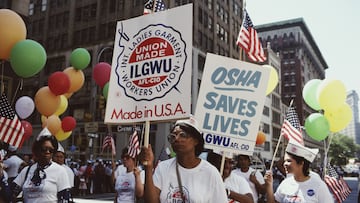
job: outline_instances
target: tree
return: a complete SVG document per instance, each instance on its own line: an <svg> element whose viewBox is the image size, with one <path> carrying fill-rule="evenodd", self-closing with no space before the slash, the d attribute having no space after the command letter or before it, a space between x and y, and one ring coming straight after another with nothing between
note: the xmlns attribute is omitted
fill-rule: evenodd
<svg viewBox="0 0 360 203"><path fill-rule="evenodd" d="M357 153L360 152L360 146L356 144L355 145L354 139L350 137L342 134L335 134L329 135L332 136L331 141L329 150L328 154L328 158L330 159L332 164L341 165L346 165L349 159L351 158L355 158L357 157Z"/></svg>

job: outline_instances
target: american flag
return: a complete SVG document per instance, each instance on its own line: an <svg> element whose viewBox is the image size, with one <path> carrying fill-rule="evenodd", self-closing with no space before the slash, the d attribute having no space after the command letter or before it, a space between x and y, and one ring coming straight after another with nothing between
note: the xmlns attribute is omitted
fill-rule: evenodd
<svg viewBox="0 0 360 203"><path fill-rule="evenodd" d="M113 135L107 135L104 139L102 147L102 151L106 150L105 149L105 148L110 147L112 152L112 155L116 155L115 141L114 140L112 136Z"/></svg>
<svg viewBox="0 0 360 203"><path fill-rule="evenodd" d="M294 107L289 107L289 108L286 114L286 118L285 118L281 129L281 133L285 138L289 140L291 139L303 145L304 145L301 128L297 114Z"/></svg>
<svg viewBox="0 0 360 203"><path fill-rule="evenodd" d="M14 111L11 107L5 94L2 94L1 98L0 99L0 140L3 140L2 141L18 148L22 146L24 139L24 129L22 126L21 122L18 118Z"/></svg>
<svg viewBox="0 0 360 203"><path fill-rule="evenodd" d="M140 145L138 137L137 132L138 131L134 130L134 133L131 135L129 143L128 152L129 156L133 157L134 159L140 152Z"/></svg>
<svg viewBox="0 0 360 203"><path fill-rule="evenodd" d="M147 0L144 5L144 15L147 14L149 14L155 12L166 10L165 5L163 1L164 0L151 0ZM154 5L154 1L155 1L155 7Z"/></svg>
<svg viewBox="0 0 360 203"><path fill-rule="evenodd" d="M255 62L264 62L266 59L263 48L262 47L261 42L258 37L256 30L253 28L253 24L246 10L244 8L244 15L242 24L237 40L237 45L244 49L250 59Z"/></svg>
<svg viewBox="0 0 360 203"><path fill-rule="evenodd" d="M344 201L349 195L351 193L351 189L350 188L343 178L344 177L339 176L334 168L329 164L328 163L327 169L327 173L324 178L325 182L329 188L332 192L334 196L338 203L340 203Z"/></svg>

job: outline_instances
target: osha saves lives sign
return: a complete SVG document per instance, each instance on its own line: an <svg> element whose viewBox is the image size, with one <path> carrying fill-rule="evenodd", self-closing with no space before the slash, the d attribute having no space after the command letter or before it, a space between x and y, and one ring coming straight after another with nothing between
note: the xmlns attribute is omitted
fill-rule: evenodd
<svg viewBox="0 0 360 203"><path fill-rule="evenodd" d="M192 4L123 21L117 23L114 51L105 116L105 123L129 123L146 121L167 120L177 119L186 117L190 114L191 90L192 56L191 52L192 44Z"/></svg>
<svg viewBox="0 0 360 203"><path fill-rule="evenodd" d="M257 133L258 133L260 120L262 115L267 86L270 72L269 70L258 65L208 53L206 57L206 61L197 103L195 116L203 133L206 148L250 155L252 155L254 150Z"/></svg>

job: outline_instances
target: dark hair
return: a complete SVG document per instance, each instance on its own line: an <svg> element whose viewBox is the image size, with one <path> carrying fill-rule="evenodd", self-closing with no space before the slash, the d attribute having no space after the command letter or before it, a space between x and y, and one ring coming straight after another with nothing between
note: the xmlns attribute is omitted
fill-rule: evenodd
<svg viewBox="0 0 360 203"><path fill-rule="evenodd" d="M288 152L285 152L289 155L295 160L297 164L301 164L303 161L303 167L302 171L305 176L309 176L310 170L309 171L310 167L310 162L304 158Z"/></svg>
<svg viewBox="0 0 360 203"><path fill-rule="evenodd" d="M222 156L211 151L209 151L207 157L207 161L217 168L218 170L219 171L220 171Z"/></svg>
<svg viewBox="0 0 360 203"><path fill-rule="evenodd" d="M172 132L176 126L179 126L180 128L181 129L190 135L194 138L198 140L198 144L195 147L195 155L198 156L201 154L204 149L204 140L202 134L200 133L193 127L184 123L178 123L171 128L170 132Z"/></svg>
<svg viewBox="0 0 360 203"><path fill-rule="evenodd" d="M247 158L250 163L251 163L251 160L249 155L239 154L236 158L236 163L237 161L236 166L237 168L241 168L241 166L239 162L239 158L242 157L243 157Z"/></svg>
<svg viewBox="0 0 360 203"><path fill-rule="evenodd" d="M128 156L131 158L135 160L135 159L128 154L128 149L130 148L126 147L124 148L123 149L121 154L121 158L125 158L123 157Z"/></svg>
<svg viewBox="0 0 360 203"><path fill-rule="evenodd" d="M45 143L46 141L50 141L55 150L57 151L58 147L58 142L55 136L49 135L48 136L44 136L38 137L35 141L32 146L32 151L34 155L39 156L41 153L41 148L44 142Z"/></svg>

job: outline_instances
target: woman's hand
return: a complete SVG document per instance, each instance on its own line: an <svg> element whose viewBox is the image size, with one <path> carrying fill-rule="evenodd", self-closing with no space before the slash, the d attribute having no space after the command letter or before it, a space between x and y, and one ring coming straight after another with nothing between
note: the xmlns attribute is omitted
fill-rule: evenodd
<svg viewBox="0 0 360 203"><path fill-rule="evenodd" d="M267 171L265 174L264 178L266 186L272 186L273 184L273 176L271 171Z"/></svg>
<svg viewBox="0 0 360 203"><path fill-rule="evenodd" d="M151 145L149 143L148 147L143 146L139 157L139 158L141 162L145 167L147 169L151 169L152 171L154 159L154 156Z"/></svg>

